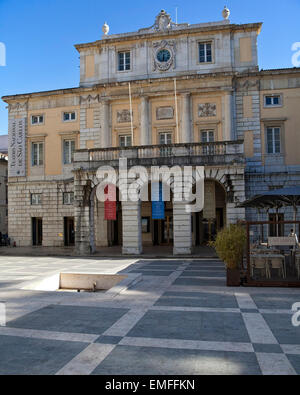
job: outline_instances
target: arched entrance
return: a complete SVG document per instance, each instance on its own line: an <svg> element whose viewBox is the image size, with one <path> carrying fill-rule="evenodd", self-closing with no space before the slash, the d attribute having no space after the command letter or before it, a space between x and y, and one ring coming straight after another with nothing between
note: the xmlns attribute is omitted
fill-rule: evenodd
<svg viewBox="0 0 300 395"><path fill-rule="evenodd" d="M103 248L114 248L117 252L121 252L121 247L123 242L122 223L122 204L119 198L119 190L120 189L116 188L116 220L109 220L105 219L105 210L107 209L104 202L100 202L97 198L96 194L94 194L94 206L93 210L94 212L93 219L94 217L94 223L91 223L91 227L94 227L94 245L95 251L103 250Z"/></svg>
<svg viewBox="0 0 300 395"><path fill-rule="evenodd" d="M150 183L143 187L148 189L148 201L141 202L141 214L142 236L142 244L144 249L148 247L172 247L174 243L174 237L173 194L170 190L170 201L164 202L164 216L160 219L155 219L153 215L153 210L151 198L152 194L151 183Z"/></svg>
<svg viewBox="0 0 300 395"><path fill-rule="evenodd" d="M195 247L205 245L207 245L209 241L214 240L216 235L226 224L226 192L224 186L216 180L208 179L205 182L205 192L204 211L192 214L192 223L193 245Z"/></svg>

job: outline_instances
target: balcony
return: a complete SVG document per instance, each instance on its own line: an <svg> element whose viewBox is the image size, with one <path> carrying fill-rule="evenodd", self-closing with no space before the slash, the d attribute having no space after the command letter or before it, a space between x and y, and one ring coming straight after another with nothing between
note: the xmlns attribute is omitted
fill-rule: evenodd
<svg viewBox="0 0 300 395"><path fill-rule="evenodd" d="M91 149L77 150L75 154L74 163L75 169L80 167L84 169L90 169L98 167L100 165L108 164L112 166L118 166L118 159L125 158L128 160L128 165L133 166L138 165L149 166L196 165L200 166L207 165L227 165L235 163L243 164L245 162L244 155L244 142L241 140L232 141L208 143L174 144L170 145L157 145L115 148L97 149Z"/></svg>

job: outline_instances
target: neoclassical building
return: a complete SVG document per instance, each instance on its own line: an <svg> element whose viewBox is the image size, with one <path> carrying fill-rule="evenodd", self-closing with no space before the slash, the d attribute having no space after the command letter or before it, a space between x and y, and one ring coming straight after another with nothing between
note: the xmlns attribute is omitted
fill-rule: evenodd
<svg viewBox="0 0 300 395"><path fill-rule="evenodd" d="M164 10L159 13L152 26L132 33L109 35L109 26L104 24L102 38L94 42L76 45L80 58L80 84L77 88L8 96L2 99L8 104L10 149L9 156L9 235L18 246L42 245L49 247L75 246L78 253L83 254L106 247L120 245L124 254L141 254L146 246L173 246L174 254L191 254L194 247L204 244L221 228L227 224L246 219L257 219L255 211L237 208L237 204L258 193L278 187L298 184L300 180L300 107L300 69L268 70L260 71L258 65L257 42L263 23L231 24L229 20L229 10L224 9L222 21L197 24L175 24ZM201 212L188 213L182 203L170 201L165 203L164 219L153 219L152 202L125 202L117 195L117 215L115 220L105 220L105 204L97 200L96 189L100 181L96 171L102 166L110 166L118 170L119 158L126 158L128 167L142 166L149 170L154 166L203 166L205 176L204 207ZM289 210L281 214L289 217Z"/></svg>

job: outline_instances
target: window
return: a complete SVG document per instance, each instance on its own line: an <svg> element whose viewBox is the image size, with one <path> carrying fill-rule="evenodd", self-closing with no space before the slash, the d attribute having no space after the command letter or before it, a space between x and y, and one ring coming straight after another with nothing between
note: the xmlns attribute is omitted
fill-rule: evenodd
<svg viewBox="0 0 300 395"><path fill-rule="evenodd" d="M214 142L214 132L213 130L209 130L207 131L201 131L201 142L204 143Z"/></svg>
<svg viewBox="0 0 300 395"><path fill-rule="evenodd" d="M274 95L270 96L265 96L265 106L268 107L281 106L282 104L281 96L279 95Z"/></svg>
<svg viewBox="0 0 300 395"><path fill-rule="evenodd" d="M118 55L118 70L121 71L127 71L131 69L131 55L129 51L125 52L119 52Z"/></svg>
<svg viewBox="0 0 300 395"><path fill-rule="evenodd" d="M72 205L74 201L74 193L72 192L64 192L63 195L63 204L66 205Z"/></svg>
<svg viewBox="0 0 300 395"><path fill-rule="evenodd" d="M64 112L63 115L63 120L64 122L68 122L75 121L76 119L76 112Z"/></svg>
<svg viewBox="0 0 300 395"><path fill-rule="evenodd" d="M64 140L64 148L63 150L64 164L69 164L73 163L75 148L75 141L73 140Z"/></svg>
<svg viewBox="0 0 300 395"><path fill-rule="evenodd" d="M168 145L172 144L172 133L168 133L164 132L165 133L160 133L160 145Z"/></svg>
<svg viewBox="0 0 300 395"><path fill-rule="evenodd" d="M32 143L32 166L43 166L44 162L44 143Z"/></svg>
<svg viewBox="0 0 300 395"><path fill-rule="evenodd" d="M31 205L41 205L42 203L42 194L31 194Z"/></svg>
<svg viewBox="0 0 300 395"><path fill-rule="evenodd" d="M199 62L202 63L211 63L212 61L212 43L210 42L206 43L199 43Z"/></svg>
<svg viewBox="0 0 300 395"><path fill-rule="evenodd" d="M210 143L214 142L214 130L202 130L201 133L201 142L204 143ZM214 145L204 145L202 148L203 155L214 154Z"/></svg>
<svg viewBox="0 0 300 395"><path fill-rule="evenodd" d="M142 233L145 234L150 233L150 217L143 217L142 220Z"/></svg>
<svg viewBox="0 0 300 395"><path fill-rule="evenodd" d="M284 224L270 224L269 227L269 237L283 237L284 235ZM269 222L275 222L277 221L276 217L277 218L276 214L269 214ZM284 220L284 214L278 214L278 222L283 222Z"/></svg>
<svg viewBox="0 0 300 395"><path fill-rule="evenodd" d="M270 154L280 154L281 152L281 139L280 141L281 136L279 135L281 135L280 131L281 131L279 127L275 127L271 128L267 128L267 153Z"/></svg>
<svg viewBox="0 0 300 395"><path fill-rule="evenodd" d="M159 138L160 145L168 145L172 144L172 133L171 133L163 132L165 133L160 133ZM163 158L164 157L172 156L172 148L170 147L166 147L164 148L160 148L160 154Z"/></svg>
<svg viewBox="0 0 300 395"><path fill-rule="evenodd" d="M43 124L44 122L44 116L42 115L35 115L31 117L31 123L32 125L36 125Z"/></svg>
<svg viewBox="0 0 300 395"><path fill-rule="evenodd" d="M132 136L130 135L122 135L124 136L119 136L119 146L122 147L131 147L132 145Z"/></svg>

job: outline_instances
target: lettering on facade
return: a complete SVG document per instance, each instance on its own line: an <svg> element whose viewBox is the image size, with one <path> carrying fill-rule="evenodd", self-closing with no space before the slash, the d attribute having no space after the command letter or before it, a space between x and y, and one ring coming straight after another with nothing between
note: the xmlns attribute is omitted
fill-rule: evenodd
<svg viewBox="0 0 300 395"><path fill-rule="evenodd" d="M172 107L159 107L158 109L157 107L156 116L157 120L161 120L172 119L174 118L174 108Z"/></svg>
<svg viewBox="0 0 300 395"><path fill-rule="evenodd" d="M26 160L25 155L26 155L25 151L26 129L26 119L25 118L19 119L10 120L9 125L9 177L25 177L25 166Z"/></svg>
<svg viewBox="0 0 300 395"><path fill-rule="evenodd" d="M120 123L127 123L131 122L131 116L130 111L125 109L126 110L118 111L117 114L117 122Z"/></svg>
<svg viewBox="0 0 300 395"><path fill-rule="evenodd" d="M216 104L212 103L207 103L203 104L199 104L199 110L198 108L199 117L215 117L217 114L217 108Z"/></svg>

